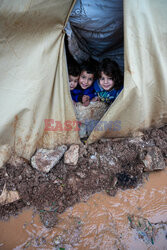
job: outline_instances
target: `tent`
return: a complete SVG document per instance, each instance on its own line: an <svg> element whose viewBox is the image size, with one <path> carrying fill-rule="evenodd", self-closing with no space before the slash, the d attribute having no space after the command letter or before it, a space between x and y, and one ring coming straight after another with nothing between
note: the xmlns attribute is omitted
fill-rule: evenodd
<svg viewBox="0 0 167 250"><path fill-rule="evenodd" d="M0 31L1 35L0 58L0 74L1 78L0 87L0 105L1 109L0 132L0 144L10 144L18 155L29 159L38 147L48 148L53 148L57 145L64 144L80 143L76 119L69 91L65 47L64 42L65 34L64 30L71 12L76 1L68 0L17 0L13 1L7 0L0 0ZM118 137L126 136L136 130L149 127L153 125L160 126L166 123L167 113L166 109L167 99L167 86L165 77L167 48L166 43L167 32L166 29L167 21L166 10L167 4L165 0L135 0L124 0L123 14L124 18L124 89L101 120L107 122L120 121L121 129L117 131L106 129L100 130L94 129L87 142L91 143L102 137ZM107 1L98 0L97 3L100 6ZM116 0L109 1L116 4ZM83 4L85 0L80 0Z"/></svg>

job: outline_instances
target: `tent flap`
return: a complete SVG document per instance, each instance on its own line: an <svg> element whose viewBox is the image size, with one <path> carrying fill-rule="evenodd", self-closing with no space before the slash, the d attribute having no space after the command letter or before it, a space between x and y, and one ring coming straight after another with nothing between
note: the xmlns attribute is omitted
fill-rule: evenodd
<svg viewBox="0 0 167 250"><path fill-rule="evenodd" d="M167 32L166 28L167 24L167 19L166 10L167 4L165 0L159 1L154 0L146 1L144 0L140 1L126 0L124 3L124 53L125 66L124 77L124 89L115 102L111 106L107 113L103 117L102 121L109 125L101 131L95 128L94 132L91 135L88 142L91 143L102 137L119 137L126 136L134 131L152 126L161 126L167 122L167 82L166 73L167 63L166 59L167 51L166 42ZM114 122L119 122L119 127L114 127Z"/></svg>
<svg viewBox="0 0 167 250"><path fill-rule="evenodd" d="M58 144L69 143L69 136L72 142L79 143L78 132L72 128L69 132L67 129L51 131L45 130L45 120L50 119L61 122L63 125L65 120L76 121L68 86L66 60L64 46L64 26L73 2L68 0L46 1L43 0L33 1L26 0L22 1L17 0L15 1L0 1L0 32L1 38L0 55L0 73L1 77L0 88L0 104L1 108L0 135L0 144L8 144L14 147L15 152L19 155L28 159L34 152L36 148L41 146L51 148Z"/></svg>

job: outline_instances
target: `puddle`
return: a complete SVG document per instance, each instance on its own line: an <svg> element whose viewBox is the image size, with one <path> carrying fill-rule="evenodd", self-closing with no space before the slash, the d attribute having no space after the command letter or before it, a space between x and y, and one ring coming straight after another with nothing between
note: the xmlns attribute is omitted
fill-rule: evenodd
<svg viewBox="0 0 167 250"><path fill-rule="evenodd" d="M144 217L152 223L163 222L167 221L167 169L163 171L151 173L148 180L142 185L135 189L130 189L125 191L119 190L114 198L102 192L94 195L85 203L79 203L68 209L62 214L59 217L59 222L54 229L46 229L41 223L38 215L33 216L33 210L26 210L16 217L11 217L9 221L6 222L0 221L0 248L4 250L15 249L85 249L155 249L167 249L167 238L166 231L167 227L158 234L155 240L154 244L144 242L141 238L140 240L135 229L131 229L127 216L129 214L133 214Z"/></svg>

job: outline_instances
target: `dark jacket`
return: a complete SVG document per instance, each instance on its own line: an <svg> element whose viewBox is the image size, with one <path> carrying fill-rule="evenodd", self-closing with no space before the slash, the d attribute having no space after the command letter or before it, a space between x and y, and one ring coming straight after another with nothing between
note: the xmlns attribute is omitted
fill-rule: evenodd
<svg viewBox="0 0 167 250"><path fill-rule="evenodd" d="M71 94L72 98L75 102L82 102L82 99L83 95L88 95L90 98L90 100L96 96L95 89L94 91L94 87L92 84L89 88L85 89L83 89L79 86L78 86L73 90L71 90Z"/></svg>

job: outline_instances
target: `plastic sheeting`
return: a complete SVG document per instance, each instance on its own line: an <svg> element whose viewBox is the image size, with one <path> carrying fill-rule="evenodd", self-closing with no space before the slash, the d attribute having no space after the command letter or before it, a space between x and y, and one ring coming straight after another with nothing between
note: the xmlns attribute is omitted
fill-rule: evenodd
<svg viewBox="0 0 167 250"><path fill-rule="evenodd" d="M13 1L5 0L0 0L0 74L1 78L0 85L0 105L1 109L0 132L0 144L8 144L12 146L17 154L29 159L37 147L50 148L54 148L56 144L80 143L76 126L76 120L69 91L66 61L64 47L64 28L72 5L72 1L66 0L37 0L33 1L29 0L17 0ZM128 135L130 132L153 125L159 126L166 122L167 118L167 110L166 58L167 52L166 44L167 30L166 32L167 20L166 9L167 5L166 0L157 1L155 0L126 0L124 3L124 34L125 60L124 89L115 102L111 106L101 121L101 128L96 127L94 131L87 142L91 143L101 137L116 137ZM44 119L52 119L45 132L44 130L45 126ZM111 125L116 121L117 123L117 131L113 129ZM71 126L63 126L67 120ZM48 131L48 127L50 129L55 131ZM105 128L109 125L109 129Z"/></svg>
<svg viewBox="0 0 167 250"><path fill-rule="evenodd" d="M75 5L70 15L69 20L67 24L66 31L68 38L68 44L69 50L76 60L80 63L89 58L90 56L97 60L100 60L106 57L109 57L118 62L122 69L123 69L123 30L123 0L105 0L101 1L93 0L77 0Z"/></svg>

